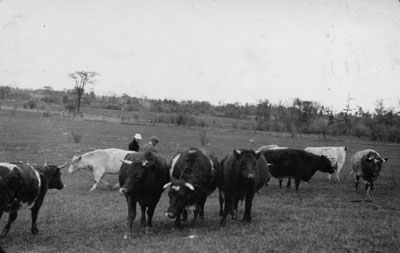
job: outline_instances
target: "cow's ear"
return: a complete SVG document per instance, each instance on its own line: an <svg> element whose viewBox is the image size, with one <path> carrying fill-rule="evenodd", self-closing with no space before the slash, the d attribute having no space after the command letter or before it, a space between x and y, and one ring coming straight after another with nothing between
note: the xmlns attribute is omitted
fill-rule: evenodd
<svg viewBox="0 0 400 253"><path fill-rule="evenodd" d="M384 158L383 161L383 162L387 162L388 160L388 158Z"/></svg>
<svg viewBox="0 0 400 253"><path fill-rule="evenodd" d="M79 162L82 158L82 156L79 156L78 158Z"/></svg>
<svg viewBox="0 0 400 253"><path fill-rule="evenodd" d="M241 154L241 151L237 149L234 149L233 152L236 158L239 159Z"/></svg>

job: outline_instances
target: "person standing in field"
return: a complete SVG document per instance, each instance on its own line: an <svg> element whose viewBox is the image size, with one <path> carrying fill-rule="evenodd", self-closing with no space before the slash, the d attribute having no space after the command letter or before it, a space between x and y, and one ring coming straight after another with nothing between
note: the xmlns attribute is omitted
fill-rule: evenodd
<svg viewBox="0 0 400 253"><path fill-rule="evenodd" d="M134 136L133 140L129 143L128 150L133 151L134 151L138 152L140 147L139 145L142 138L141 134L137 133Z"/></svg>
<svg viewBox="0 0 400 253"><path fill-rule="evenodd" d="M146 144L145 144L141 150L142 151L144 152L149 150L153 151L157 151L155 149L155 147L158 143L159 141L157 137L155 136L151 136L150 141Z"/></svg>

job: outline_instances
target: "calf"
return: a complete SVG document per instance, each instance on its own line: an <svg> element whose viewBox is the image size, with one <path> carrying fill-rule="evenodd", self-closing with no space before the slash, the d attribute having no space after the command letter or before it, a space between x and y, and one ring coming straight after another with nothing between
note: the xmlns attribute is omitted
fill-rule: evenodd
<svg viewBox="0 0 400 253"><path fill-rule="evenodd" d="M225 203L220 224L223 225L226 223L226 218L229 211L235 220L237 214L238 201L245 199L245 212L243 217L243 221L251 222L251 214L252 202L256 191L258 191L269 178L267 162L261 154L261 152L254 152L253 150L239 149L235 149L232 153L221 162L222 172L223 178L221 187L222 189L224 199L220 199L220 214L222 210L222 205L221 200L225 201Z"/></svg>
<svg viewBox="0 0 400 253"><path fill-rule="evenodd" d="M186 221L188 210L194 212L192 224L196 222L199 215L201 219L204 219L204 206L207 198L216 188L220 180L220 170L217 158L210 152L204 149L190 148L181 152L180 152L172 159L170 171L171 181L163 187L165 188L169 188L168 194L170 199L170 204L166 213L167 216L172 219L175 218L174 226L180 228L181 216L183 214L183 220Z"/></svg>
<svg viewBox="0 0 400 253"><path fill-rule="evenodd" d="M374 150L370 149L366 149L361 151L356 152L351 159L351 165L352 173L355 177L355 189L358 190L359 179L363 177L364 185L365 183L366 194L372 195L372 191L374 190L373 182L377 179L382 168L382 164L386 162L389 158L383 158Z"/></svg>
<svg viewBox="0 0 400 253"><path fill-rule="evenodd" d="M49 165L40 166L36 165L32 165L22 162L13 162L11 163L0 163L0 187L1 189L0 218L4 211L9 213L9 217L8 222L0 235L1 237L5 237L8 233L12 223L16 220L18 212L23 203L26 203L31 211L31 216L32 222L31 231L33 234L37 234L38 230L36 222L39 210L43 202L46 193L48 189L56 189L60 190L65 187L61 180L61 174L60 170L67 164L61 166Z"/></svg>
<svg viewBox="0 0 400 253"><path fill-rule="evenodd" d="M334 173L332 166L328 158L322 155L320 156L307 152L303 150L289 149L283 149L281 150L268 150L263 152L264 156L271 165L270 170L271 175L277 178L294 178L295 180L296 192L298 192L300 181L309 181L312 176L314 175L317 170L322 171L320 172ZM290 180L288 183L288 188L290 185Z"/></svg>
<svg viewBox="0 0 400 253"><path fill-rule="evenodd" d="M339 175L342 168L345 162L346 155L346 151L349 149L345 146L340 146L342 147L308 147L304 149L306 151L312 153L316 155L325 155L330 161L332 165L332 166L336 171L337 182L341 180L340 179ZM327 179L331 180L331 175L329 174Z"/></svg>
<svg viewBox="0 0 400 253"><path fill-rule="evenodd" d="M119 182L121 186L120 192L125 195L127 202L128 208L127 225L128 229L124 236L125 240L132 234L132 224L136 216L136 205L137 201L141 207L141 219L140 223L142 227L151 227L154 211L163 191L163 187L169 180L168 167L164 159L160 155L155 152L149 151L126 155L119 173ZM146 224L146 208L148 217Z"/></svg>

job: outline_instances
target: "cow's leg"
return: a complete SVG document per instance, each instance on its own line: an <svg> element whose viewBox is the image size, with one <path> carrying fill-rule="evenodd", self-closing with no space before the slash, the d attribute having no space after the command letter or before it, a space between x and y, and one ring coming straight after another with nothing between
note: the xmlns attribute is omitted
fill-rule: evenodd
<svg viewBox="0 0 400 253"><path fill-rule="evenodd" d="M96 189L97 185L102 179L104 175L105 169L104 167L100 167L95 170L94 170L93 174L94 172L94 181L95 181L91 189L89 190L92 191L95 189Z"/></svg>
<svg viewBox="0 0 400 253"><path fill-rule="evenodd" d="M220 222L220 225L225 225L226 223L226 218L228 214L232 209L233 201L233 196L231 195L225 195L225 203L224 210L222 218Z"/></svg>
<svg viewBox="0 0 400 253"><path fill-rule="evenodd" d="M288 190L289 188L290 190L291 182L291 178L288 178L287 185L286 184Z"/></svg>
<svg viewBox="0 0 400 253"><path fill-rule="evenodd" d="M140 223L141 227L146 227L146 207L145 205L141 205L141 218Z"/></svg>
<svg viewBox="0 0 400 253"><path fill-rule="evenodd" d="M338 169L336 173L336 177L338 182L340 182L340 170Z"/></svg>
<svg viewBox="0 0 400 253"><path fill-rule="evenodd" d="M330 174L328 174L328 180L331 181L332 175Z"/></svg>
<svg viewBox="0 0 400 253"><path fill-rule="evenodd" d="M174 224L175 227L180 229L181 227L181 222L180 224L181 218L181 213L178 213L175 221ZM187 216L187 213L186 214Z"/></svg>
<svg viewBox="0 0 400 253"><path fill-rule="evenodd" d="M4 210L1 209L0 212L0 220L3 214Z"/></svg>
<svg viewBox="0 0 400 253"><path fill-rule="evenodd" d="M373 183L371 182L367 182L365 183L366 197L368 194L371 198L372 197L373 185Z"/></svg>
<svg viewBox="0 0 400 253"><path fill-rule="evenodd" d="M2 231L0 235L0 237L5 237L8 233L12 223L13 222L16 220L17 216L17 211L10 211L9 216L9 217L8 221L6 225Z"/></svg>
<svg viewBox="0 0 400 253"><path fill-rule="evenodd" d="M300 183L300 178L295 177L297 178L295 178L295 183L296 193L298 193L298 191Z"/></svg>
<svg viewBox="0 0 400 253"><path fill-rule="evenodd" d="M222 216L223 214L223 210L224 200L223 195L221 191L219 191L219 203L220 207L219 216Z"/></svg>
<svg viewBox="0 0 400 253"><path fill-rule="evenodd" d="M278 181L279 179L279 188L282 188L282 183L283 179L279 178Z"/></svg>
<svg viewBox="0 0 400 253"><path fill-rule="evenodd" d="M147 214L148 218L147 223L148 227L152 227L152 220L154 213L155 209L155 205L151 205L153 206L149 206L147 210Z"/></svg>
<svg viewBox="0 0 400 253"><path fill-rule="evenodd" d="M200 199L198 207L200 208L199 212L199 216L201 220L204 220L204 208L206 200L206 197L205 197L201 199Z"/></svg>
<svg viewBox="0 0 400 253"><path fill-rule="evenodd" d="M124 236L124 239L128 239L131 236L132 232L132 228L133 222L136 216L136 200L129 196L126 197L127 201L128 208L127 225L127 230Z"/></svg>
<svg viewBox="0 0 400 253"><path fill-rule="evenodd" d="M236 197L233 197L233 206L231 210L232 220L237 220L238 218L238 205L240 198L238 196L234 196Z"/></svg>
<svg viewBox="0 0 400 253"><path fill-rule="evenodd" d="M36 224L38 213L43 201L43 197L45 196L42 196L38 198L35 203L31 210L31 217L32 223L31 230L32 234L37 234L38 232L37 224Z"/></svg>
<svg viewBox="0 0 400 253"><path fill-rule="evenodd" d="M245 199L245 212L242 221L249 222L251 221L251 215L252 203L254 196L254 191L251 190L247 192Z"/></svg>
<svg viewBox="0 0 400 253"><path fill-rule="evenodd" d="M201 206L199 205L195 205L195 209L193 211L193 219L191 223L191 225L195 225L197 221L199 214L201 211Z"/></svg>
<svg viewBox="0 0 400 253"><path fill-rule="evenodd" d="M182 215L182 221L185 222L187 221L188 213L186 209L184 209Z"/></svg>
<svg viewBox="0 0 400 253"><path fill-rule="evenodd" d="M355 176L355 190L358 190L359 180L360 180L360 176L356 175Z"/></svg>

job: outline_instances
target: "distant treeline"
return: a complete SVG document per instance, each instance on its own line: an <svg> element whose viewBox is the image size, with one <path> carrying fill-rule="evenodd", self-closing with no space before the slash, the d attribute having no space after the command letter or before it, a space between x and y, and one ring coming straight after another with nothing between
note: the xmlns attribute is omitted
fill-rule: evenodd
<svg viewBox="0 0 400 253"><path fill-rule="evenodd" d="M133 118L137 120L139 113L154 112L158 117L152 119L153 123L166 123L180 125L207 127L213 126L213 124L203 120L204 117L232 119L230 127L247 130L287 132L294 136L299 133L310 134L321 134L324 138L328 135L337 136L353 136L367 138L371 140L400 143L400 112L392 108L385 108L382 100L376 101L376 107L373 112L364 112L360 106L355 110L351 110L349 104L344 105L344 111L334 114L329 108L312 101L303 101L299 99L294 99L291 104L284 103L274 104L270 103L267 98L261 101L257 101L253 104L227 103L222 103L215 105L205 101L194 101L190 100L180 101L165 99L156 99L132 97L126 94L119 96L98 96L92 91L83 95L81 104L85 107L98 108L120 111L132 112ZM76 109L77 97L74 89L61 91L53 90L49 85L42 89L30 90L14 88L7 86L0 86L0 104L16 104L25 108L46 110L51 105L61 105L72 114ZM238 122L248 122L239 126Z"/></svg>

